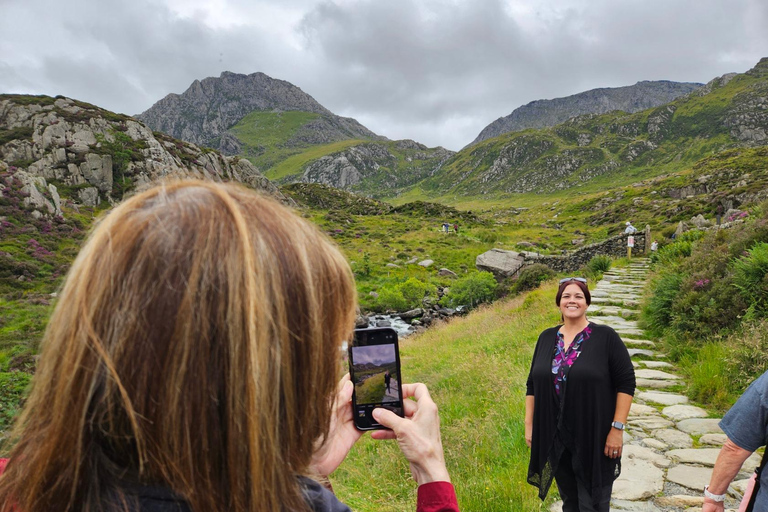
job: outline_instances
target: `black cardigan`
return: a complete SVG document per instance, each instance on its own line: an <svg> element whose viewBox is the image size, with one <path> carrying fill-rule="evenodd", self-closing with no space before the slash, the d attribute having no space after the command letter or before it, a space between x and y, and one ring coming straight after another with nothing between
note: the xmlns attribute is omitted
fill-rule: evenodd
<svg viewBox="0 0 768 512"><path fill-rule="evenodd" d="M539 488L539 497L544 500L564 449L568 449L573 455L577 478L591 491L593 499L597 504L602 487L612 482L620 473L620 460L607 458L603 452L613 419L617 392L634 395L635 385L634 371L628 351L619 336L611 327L590 323L591 336L582 342L581 353L569 371L561 393L562 401L555 393L551 366L560 326L548 329L541 333L537 342L527 382L527 395L534 395L533 431L528 478L528 482Z"/></svg>

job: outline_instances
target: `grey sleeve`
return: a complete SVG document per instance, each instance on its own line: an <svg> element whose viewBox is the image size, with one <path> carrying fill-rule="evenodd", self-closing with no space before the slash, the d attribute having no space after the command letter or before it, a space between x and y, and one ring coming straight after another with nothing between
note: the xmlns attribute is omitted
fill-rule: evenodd
<svg viewBox="0 0 768 512"><path fill-rule="evenodd" d="M768 394L768 371L752 383L727 413L719 423L720 427L732 442L743 449L752 452L761 446L765 445L768 437L768 403L766 399Z"/></svg>

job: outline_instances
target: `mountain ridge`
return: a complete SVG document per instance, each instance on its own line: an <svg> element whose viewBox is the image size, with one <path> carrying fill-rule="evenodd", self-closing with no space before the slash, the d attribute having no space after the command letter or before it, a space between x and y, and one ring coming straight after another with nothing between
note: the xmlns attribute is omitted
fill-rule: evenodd
<svg viewBox="0 0 768 512"><path fill-rule="evenodd" d="M688 94L705 85L700 83L662 80L658 81L640 81L631 86L598 88L559 98L534 100L518 108L508 115L497 119L484 128L480 133L465 149L485 140L510 132L519 131L531 128L540 129L554 126L580 115L605 113L616 110L632 113L665 104L683 95Z"/></svg>

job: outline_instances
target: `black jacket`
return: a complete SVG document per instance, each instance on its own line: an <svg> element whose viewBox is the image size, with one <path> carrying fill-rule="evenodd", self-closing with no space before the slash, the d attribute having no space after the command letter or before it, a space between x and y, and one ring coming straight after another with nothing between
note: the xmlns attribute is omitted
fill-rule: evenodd
<svg viewBox="0 0 768 512"><path fill-rule="evenodd" d="M192 512L187 503L181 498L166 488L154 487L137 487L130 490L130 497L134 498L138 506L135 512ZM313 512L351 512L349 508L338 500L335 495L316 481L306 478L300 477L301 486L307 502Z"/></svg>
<svg viewBox="0 0 768 512"><path fill-rule="evenodd" d="M582 343L581 353L570 369L559 399L555 392L551 368L559 326L545 330L538 339L527 382L527 395L534 395L533 433L528 478L528 482L539 488L540 499L545 498L564 449L571 451L578 471L576 475L591 492L593 500L598 501L601 488L611 483L620 474L620 460L607 458L603 452L615 411L617 392L634 395L635 385L634 371L628 351L617 333L608 326L590 323L591 336Z"/></svg>

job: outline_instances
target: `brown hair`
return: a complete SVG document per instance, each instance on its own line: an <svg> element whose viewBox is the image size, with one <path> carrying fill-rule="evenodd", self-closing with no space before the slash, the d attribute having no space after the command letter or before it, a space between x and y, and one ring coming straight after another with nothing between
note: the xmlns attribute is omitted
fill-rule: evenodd
<svg viewBox="0 0 768 512"><path fill-rule="evenodd" d="M327 436L342 340L351 338L357 297L350 269L342 255L316 228L271 199L236 185L188 181L164 184L125 201L100 221L72 266L45 334L39 366L27 404L16 423L9 465L0 480L0 511L10 511L14 505L24 512L116 510L126 498L119 489L127 482L165 486L182 496L195 511L270 511L307 509L295 476L307 471L316 441Z"/></svg>
<svg viewBox="0 0 768 512"><path fill-rule="evenodd" d="M587 303L589 306L591 303L591 296L590 292L586 283L581 282L574 279L571 279L560 284L556 296L555 301L557 306L559 307L563 293L566 287L571 284L576 284L580 288L584 295Z"/></svg>

